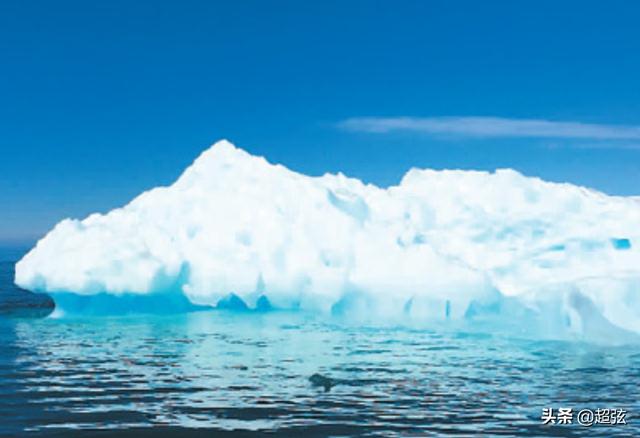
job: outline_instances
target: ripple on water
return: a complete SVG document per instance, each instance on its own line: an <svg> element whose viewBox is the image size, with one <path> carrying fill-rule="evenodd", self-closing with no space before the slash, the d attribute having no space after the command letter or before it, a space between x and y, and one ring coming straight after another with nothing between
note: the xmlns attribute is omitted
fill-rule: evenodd
<svg viewBox="0 0 640 438"><path fill-rule="evenodd" d="M636 378L640 370L640 356L634 351L554 342L524 341L475 334L391 329L362 329L325 324L294 314L235 315L218 312L200 312L186 315L80 319L15 320L2 323L0 334L0 413L0 436L27 430L37 432L103 428L126 429L159 425L180 434L206 427L217 430L278 431L282 436L366 435L375 436L448 434L580 436L580 427L542 428L539 418L543 407L615 407L638 413L640 396ZM594 436L640 435L637 424L589 430ZM322 377L316 385L308 379L316 374Z"/></svg>

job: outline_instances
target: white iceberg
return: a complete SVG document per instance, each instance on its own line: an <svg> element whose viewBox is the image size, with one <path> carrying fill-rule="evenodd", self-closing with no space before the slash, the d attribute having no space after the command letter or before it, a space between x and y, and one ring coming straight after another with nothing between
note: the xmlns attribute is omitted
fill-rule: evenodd
<svg viewBox="0 0 640 438"><path fill-rule="evenodd" d="M585 188L526 177L515 171L410 170L396 187L380 188L340 174L309 177L251 155L222 140L203 153L172 185L144 192L125 207L79 220L64 219L16 265L16 284L28 290L55 293L128 295L181 294L193 303L214 305L232 293L252 308L264 296L273 307L358 315L381 320L416 321L479 319L491 314L522 327L538 320L537 330L560 331L591 337L606 337L640 333L640 203L637 199L610 196Z"/></svg>

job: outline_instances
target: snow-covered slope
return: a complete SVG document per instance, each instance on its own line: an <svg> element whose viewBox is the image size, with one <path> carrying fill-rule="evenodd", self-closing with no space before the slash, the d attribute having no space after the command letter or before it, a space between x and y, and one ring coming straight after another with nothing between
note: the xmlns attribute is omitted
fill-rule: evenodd
<svg viewBox="0 0 640 438"><path fill-rule="evenodd" d="M146 191L126 206L103 215L96 213L81 221L65 219L16 265L16 284L28 290L82 294L142 294L183 293L192 303L213 305L233 292L251 307L264 295L273 306L402 320L470 319L492 314L513 321L538 318L548 330L565 330L590 336L591 330L609 337L623 331L640 333L640 204L631 198L613 197L573 185L549 183L508 170L494 172L410 170L399 185L385 189L339 175L310 178L242 151L222 140L203 153L173 185Z"/></svg>

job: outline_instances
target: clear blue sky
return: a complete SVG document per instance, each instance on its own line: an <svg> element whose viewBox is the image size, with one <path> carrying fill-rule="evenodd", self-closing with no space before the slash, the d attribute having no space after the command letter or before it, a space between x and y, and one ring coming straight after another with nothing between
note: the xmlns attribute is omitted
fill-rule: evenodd
<svg viewBox="0 0 640 438"><path fill-rule="evenodd" d="M395 184L409 167L488 169L509 167L550 180L574 182L614 194L640 194L640 1L295 1L38 1L2 0L0 10L0 242L36 239L63 217L79 217L120 206L145 189L172 182L203 148L223 137L256 154L309 174L340 171L382 185Z"/></svg>

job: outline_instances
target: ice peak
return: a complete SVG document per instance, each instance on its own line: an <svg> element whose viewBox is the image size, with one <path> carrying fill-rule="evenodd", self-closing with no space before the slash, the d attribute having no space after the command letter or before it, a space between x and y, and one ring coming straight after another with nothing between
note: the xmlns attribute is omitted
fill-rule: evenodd
<svg viewBox="0 0 640 438"><path fill-rule="evenodd" d="M216 142L203 152L201 154L193 163L195 165L201 162L220 161L230 162L250 158L251 154L237 147L232 143L225 139L223 139Z"/></svg>
<svg viewBox="0 0 640 438"><path fill-rule="evenodd" d="M183 173L177 182L181 186L186 184L193 185L206 185L208 181L218 180L222 178L236 178L264 172L274 167L266 161L263 157L255 156L244 150L235 146L235 145L226 139L222 139L212 145L198 156L192 164Z"/></svg>

